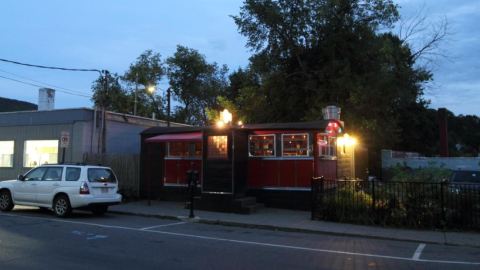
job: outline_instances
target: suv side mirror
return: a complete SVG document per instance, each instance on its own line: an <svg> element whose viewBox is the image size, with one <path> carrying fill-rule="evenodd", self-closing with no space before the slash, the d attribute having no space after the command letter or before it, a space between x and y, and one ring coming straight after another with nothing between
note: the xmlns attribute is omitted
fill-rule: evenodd
<svg viewBox="0 0 480 270"><path fill-rule="evenodd" d="M17 176L17 179L21 181L24 181L25 180L25 176L20 174L20 175Z"/></svg>

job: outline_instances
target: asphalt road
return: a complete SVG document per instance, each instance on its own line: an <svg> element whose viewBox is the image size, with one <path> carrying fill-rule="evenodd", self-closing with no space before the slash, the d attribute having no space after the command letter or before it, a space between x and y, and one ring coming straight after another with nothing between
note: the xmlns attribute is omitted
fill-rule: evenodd
<svg viewBox="0 0 480 270"><path fill-rule="evenodd" d="M51 213L34 209L16 209L8 213L0 213L0 269L198 269L436 269L480 269L480 249L476 248L427 244L420 243L299 233L293 233L202 224L182 221L109 214L103 217L96 217L86 212L76 212L71 218L63 219L55 218Z"/></svg>

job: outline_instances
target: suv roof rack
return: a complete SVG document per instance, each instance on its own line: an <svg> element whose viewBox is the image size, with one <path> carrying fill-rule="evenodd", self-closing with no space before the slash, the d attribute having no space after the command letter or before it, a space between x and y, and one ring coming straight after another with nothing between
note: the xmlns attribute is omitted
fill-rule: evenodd
<svg viewBox="0 0 480 270"><path fill-rule="evenodd" d="M106 166L100 163L94 163L76 162L64 162L62 163L56 163L42 164L42 166L45 165L68 165L85 166Z"/></svg>

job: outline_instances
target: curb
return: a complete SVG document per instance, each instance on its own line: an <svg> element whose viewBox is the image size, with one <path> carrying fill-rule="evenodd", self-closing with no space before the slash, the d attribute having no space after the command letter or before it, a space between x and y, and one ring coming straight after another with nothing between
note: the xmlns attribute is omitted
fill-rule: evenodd
<svg viewBox="0 0 480 270"><path fill-rule="evenodd" d="M389 240L418 243L421 242L427 244L437 244L451 246L458 246L478 248L480 247L480 245L475 245L452 243L443 241L421 240L409 239L394 237L390 237L355 233L335 232L324 230L313 230L309 229L285 227L279 226L260 224L255 224L238 222L217 220L200 218L198 216L192 219L185 216L175 216L159 214L147 214L116 210L111 210L108 212L123 215L136 216L149 217L180 221L185 221L213 225L219 225L244 228L260 229L265 230L275 231L292 232L336 236L352 237L385 240Z"/></svg>

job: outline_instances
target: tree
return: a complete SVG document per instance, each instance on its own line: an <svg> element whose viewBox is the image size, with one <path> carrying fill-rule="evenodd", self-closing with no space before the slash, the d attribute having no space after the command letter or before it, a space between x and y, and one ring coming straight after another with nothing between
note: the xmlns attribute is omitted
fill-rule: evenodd
<svg viewBox="0 0 480 270"><path fill-rule="evenodd" d="M179 45L173 56L167 59L167 74L174 98L184 106L177 106L174 118L183 122L196 125L206 125L208 122L207 108L213 109L218 108L217 97L223 94L227 85L226 80L226 74L228 70L225 65L220 67L217 63L208 63L203 55L196 50Z"/></svg>
<svg viewBox="0 0 480 270"><path fill-rule="evenodd" d="M292 121L322 119L322 107L333 104L342 107L342 117L347 124L349 132L361 134L362 142L366 144L376 153L382 148L398 148L403 146L410 136L420 136L418 130L410 129L411 120L417 117L416 112L425 113L427 103L423 98L424 83L432 79L431 72L424 67L416 65L418 51L413 52L409 44L391 31L399 18L398 7L390 0L267 0L263 1L246 0L238 16L233 16L240 33L247 37L247 46L255 53L250 59L250 70L259 78L260 86L249 88L250 100L262 100L266 103L257 112L250 113L251 116L267 117L269 121Z"/></svg>
<svg viewBox="0 0 480 270"><path fill-rule="evenodd" d="M237 119L247 123L260 122L265 122L270 118L268 114L266 95L262 93L263 89L258 74L255 74L251 68L244 69L240 68L229 75L229 85L226 90L225 96L218 98L220 107L229 109Z"/></svg>
<svg viewBox="0 0 480 270"><path fill-rule="evenodd" d="M315 119L321 117L321 109L326 105L334 103L344 107L345 116L354 128L373 133L397 132L396 122L391 119L395 115L395 110L404 104L416 103L422 91L418 83L430 78L425 70L415 70L409 56L410 52L397 37L389 33L379 34L378 29L391 27L398 19L398 12L392 1L351 1L347 0L333 1L289 1L285 0L273 1L260 1L248 0L242 8L239 16L234 17L240 32L247 37L249 46L255 53L251 60L251 66L259 75L266 91L260 91L259 95L266 94L273 121L295 121L305 119ZM401 76L411 82L407 89L395 85L406 85L398 78ZM396 136L387 136L395 140Z"/></svg>
<svg viewBox="0 0 480 270"><path fill-rule="evenodd" d="M151 50L145 50L137 59L135 63L131 64L129 68L125 73L122 78L130 87L129 95L132 102L130 108L132 113L135 106L135 95L137 100L137 115L150 117L153 112L159 117L164 117L163 107L164 109L163 101L157 87L154 93L149 93L148 87L156 87L165 74L165 70L159 53L155 53ZM141 86L138 91L134 88Z"/></svg>
<svg viewBox="0 0 480 270"><path fill-rule="evenodd" d="M106 110L123 113L129 113L128 107L129 101L128 93L123 89L120 83L120 78L117 74L113 74L107 73L105 77L100 75L98 79L93 83L92 88L93 93L92 100L96 107L104 107ZM107 82L107 85L105 85L105 78Z"/></svg>

